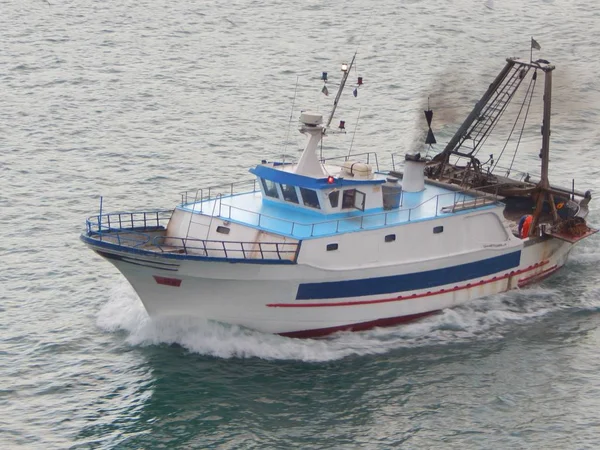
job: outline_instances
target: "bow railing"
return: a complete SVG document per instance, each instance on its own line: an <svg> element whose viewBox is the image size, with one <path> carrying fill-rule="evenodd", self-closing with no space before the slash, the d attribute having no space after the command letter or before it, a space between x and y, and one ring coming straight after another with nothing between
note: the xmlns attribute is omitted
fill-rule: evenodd
<svg viewBox="0 0 600 450"><path fill-rule="evenodd" d="M252 242L208 240L185 237L173 237L165 235L167 227L172 211L155 211L117 212L91 216L86 221L86 234L88 238L150 253L165 253L201 256L210 258L274 260L295 262L299 251L299 242Z"/></svg>

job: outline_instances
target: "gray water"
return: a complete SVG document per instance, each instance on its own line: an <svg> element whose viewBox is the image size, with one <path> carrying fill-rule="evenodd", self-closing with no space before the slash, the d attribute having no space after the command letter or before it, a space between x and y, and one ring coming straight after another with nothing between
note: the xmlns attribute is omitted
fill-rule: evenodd
<svg viewBox="0 0 600 450"><path fill-rule="evenodd" d="M421 111L430 97L437 141L446 141L510 55L528 58L531 35L543 46L538 55L555 62L551 178L554 183L600 192L598 152L600 13L594 1L496 1L492 10L481 1L310 1L157 2L0 0L0 28L4 40L0 54L0 313L0 447L11 448L600 448L600 289L598 237L581 242L562 271L538 286L481 300L410 325L335 336L324 340L293 340L224 325L182 319L150 320L121 274L78 242L86 217L96 212L101 194L107 211L173 207L183 190L249 178L246 169L261 160L297 154L302 142L295 128L299 109L328 110L332 98L321 95L321 71L330 72L330 92L340 78L339 66L358 50L356 74L366 80L357 97L344 96L336 118L347 121L348 134L327 138L325 156L376 150L384 161L414 148L425 126ZM518 168L537 173L539 136L524 138ZM600 224L600 207L593 199L590 222ZM531 118L527 128L537 132L540 120Z"/></svg>

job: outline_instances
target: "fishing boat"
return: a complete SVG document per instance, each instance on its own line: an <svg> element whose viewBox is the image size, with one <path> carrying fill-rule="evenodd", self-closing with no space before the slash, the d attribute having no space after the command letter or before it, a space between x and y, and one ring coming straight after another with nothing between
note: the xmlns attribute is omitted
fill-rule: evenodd
<svg viewBox="0 0 600 450"><path fill-rule="evenodd" d="M431 158L415 152L405 154L403 167L379 168L376 154L368 153L324 160L318 153L323 138L333 132L331 122L357 55L343 67L340 85L328 117L307 110L300 114L299 131L307 137L304 149L297 162L262 161L248 171L253 175L248 181L186 192L174 209L107 213L102 211L88 218L81 238L86 245L113 264L131 284L151 317L184 316L212 320L291 337L316 337L339 331L353 331L408 322L483 297L537 282L562 268L574 244L596 232L585 223L592 193L551 185L548 178L552 75L555 66L544 60L526 61L511 57L443 150ZM539 76L545 80L539 178L512 175L510 170L500 169L492 157L483 163L476 157L521 86L528 85L524 103L530 102ZM426 142L430 147L436 141L431 130L432 111L424 112L430 127Z"/></svg>

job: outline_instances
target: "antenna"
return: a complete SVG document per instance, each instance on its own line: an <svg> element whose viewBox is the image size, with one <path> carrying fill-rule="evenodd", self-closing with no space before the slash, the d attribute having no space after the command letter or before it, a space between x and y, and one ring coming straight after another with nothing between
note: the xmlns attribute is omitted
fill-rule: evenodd
<svg viewBox="0 0 600 450"><path fill-rule="evenodd" d="M356 51L349 65L347 64L342 64L342 70L344 73L341 83L335 98L333 107L325 127L324 128L324 133L328 129L331 123L340 98L349 74L351 70L355 60L357 52Z"/></svg>
<svg viewBox="0 0 600 450"><path fill-rule="evenodd" d="M103 199L103 196L100 196L99 214L98 219L98 229L99 233L101 231L102 219Z"/></svg>
<svg viewBox="0 0 600 450"><path fill-rule="evenodd" d="M293 112L294 108L295 100L297 93L297 89L299 80L299 76L297 76L297 80L296 82L293 100L292 105L288 127L285 140L284 149L284 156L286 151L288 141L291 124L293 116Z"/></svg>
<svg viewBox="0 0 600 450"><path fill-rule="evenodd" d="M355 136L358 125L358 121L359 123L361 109L359 109L358 115L353 134L352 138L351 143L348 154L348 158L351 154L351 151L352 149Z"/></svg>

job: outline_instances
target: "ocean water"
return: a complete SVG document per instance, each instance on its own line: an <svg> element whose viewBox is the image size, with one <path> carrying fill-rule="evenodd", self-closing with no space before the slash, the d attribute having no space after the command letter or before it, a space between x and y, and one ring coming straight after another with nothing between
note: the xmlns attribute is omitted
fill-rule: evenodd
<svg viewBox="0 0 600 450"><path fill-rule="evenodd" d="M483 299L406 326L337 335L324 340L294 340L221 324L187 319L151 320L122 275L78 241L86 217L97 212L100 194L108 211L174 206L182 191L247 178L247 168L261 160L298 155L301 141L295 123L300 109L328 110L332 98L321 95L320 72L329 71L331 92L339 78L339 64L358 52L355 74L366 80L356 97L344 96L336 117L346 121L348 134L331 137L323 146L327 156L377 150L383 162L414 148L425 128L422 111L428 100L434 112L434 130L440 143L448 139L510 55L528 58L531 36L543 46L536 55L555 62L553 103L551 181L600 193L598 153L600 104L600 11L593 0L471 1L467 0L366 2L361 0L155 2L0 0L0 87L0 448L232 448L362 448L600 448L600 238L593 237L576 246L565 269L537 286ZM539 142L535 136L524 140L518 155L519 169L536 173ZM600 206L592 199L590 222L600 224ZM527 129L540 127L533 118Z"/></svg>

